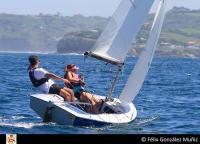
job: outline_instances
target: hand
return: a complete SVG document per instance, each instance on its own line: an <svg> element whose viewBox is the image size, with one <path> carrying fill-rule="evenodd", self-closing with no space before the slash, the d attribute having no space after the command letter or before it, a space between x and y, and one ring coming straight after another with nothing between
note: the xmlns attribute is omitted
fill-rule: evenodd
<svg viewBox="0 0 200 144"><path fill-rule="evenodd" d="M79 82L81 86L85 86L86 85L85 82L84 82L81 80L79 80Z"/></svg>
<svg viewBox="0 0 200 144"><path fill-rule="evenodd" d="M84 81L84 75L81 73L79 76L80 79Z"/></svg>

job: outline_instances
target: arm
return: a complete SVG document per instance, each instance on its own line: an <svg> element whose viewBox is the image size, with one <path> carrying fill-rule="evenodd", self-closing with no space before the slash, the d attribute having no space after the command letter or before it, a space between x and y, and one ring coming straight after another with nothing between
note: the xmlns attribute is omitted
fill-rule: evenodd
<svg viewBox="0 0 200 144"><path fill-rule="evenodd" d="M55 80L60 80L66 83L71 83L66 79L62 78L52 73L46 73L45 76L47 78L51 78Z"/></svg>

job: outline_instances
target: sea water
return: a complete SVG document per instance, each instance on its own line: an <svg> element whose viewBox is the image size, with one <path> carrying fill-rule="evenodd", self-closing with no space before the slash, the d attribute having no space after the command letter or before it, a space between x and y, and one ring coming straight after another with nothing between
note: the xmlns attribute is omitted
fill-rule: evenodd
<svg viewBox="0 0 200 144"><path fill-rule="evenodd" d="M152 64L141 91L133 101L137 109L138 113L136 120L129 124L105 126L100 128L90 127L76 127L63 125L59 125L55 123L43 123L41 118L30 108L30 94L40 93L40 91L32 86L29 79L27 70L28 64L28 58L30 54L10 53L1 53L0 58L0 133L35 134L200 134L200 63L200 59L179 58L165 57L155 57ZM50 72L55 73L60 76L64 75L63 69L65 65L73 63L77 65L80 68L79 72L84 74L84 77L87 84L87 90L93 93L108 96L108 91L111 84L117 71L115 67L105 63L100 62L94 59L90 58L85 59L84 56L78 55L39 54L37 54L41 60L41 66ZM114 97L119 96L125 84L127 79L133 68L138 58L128 57L125 63L125 67L120 80L113 94ZM63 82L56 81L58 84L63 85ZM133 85L129 87L135 87Z"/></svg>

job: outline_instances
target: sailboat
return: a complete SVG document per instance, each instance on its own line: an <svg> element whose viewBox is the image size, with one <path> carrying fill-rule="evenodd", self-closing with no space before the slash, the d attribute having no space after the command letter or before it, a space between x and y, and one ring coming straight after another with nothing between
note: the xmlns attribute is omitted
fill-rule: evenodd
<svg viewBox="0 0 200 144"><path fill-rule="evenodd" d="M117 67L119 70L109 91L108 96L103 96L97 95L106 101L102 108L102 113L98 114L92 114L86 112L80 108L81 103L74 103L64 102L63 98L57 95L43 94L39 94L31 95L30 99L30 103L31 107L40 117L44 119L45 112L49 107L51 110L51 120L59 124L79 126L91 126L89 125L100 126L110 124L117 124L130 123L135 119L137 115L137 111L133 103L134 98L136 97L140 90L150 67L159 38L163 23L166 11L165 9L166 5L166 0L159 0L159 2L157 10L152 26L147 43L145 48L141 54L123 90L118 98L113 98L112 94L114 90L125 65L124 63L125 59L133 41L135 41L137 35L139 31L144 23L153 4L154 0L122 0L117 9L110 20L107 26L101 34L93 48L89 51L84 54L87 56L92 57L97 59L111 64ZM107 113L106 110L107 108L111 109L115 112L111 113Z"/></svg>

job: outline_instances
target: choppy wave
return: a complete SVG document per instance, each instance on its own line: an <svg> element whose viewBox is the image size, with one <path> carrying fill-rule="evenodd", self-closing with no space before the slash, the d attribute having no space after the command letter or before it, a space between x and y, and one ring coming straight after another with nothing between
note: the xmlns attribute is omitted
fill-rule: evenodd
<svg viewBox="0 0 200 144"><path fill-rule="evenodd" d="M41 123L29 123L25 122L17 123L5 123L1 122L3 123L0 122L0 126L7 126L14 127L23 128L30 129L36 126L44 126L49 124Z"/></svg>
<svg viewBox="0 0 200 144"><path fill-rule="evenodd" d="M155 120L159 120L159 116L151 116L153 117L142 119L138 119L136 123L137 126L143 125L147 125L152 124Z"/></svg>

